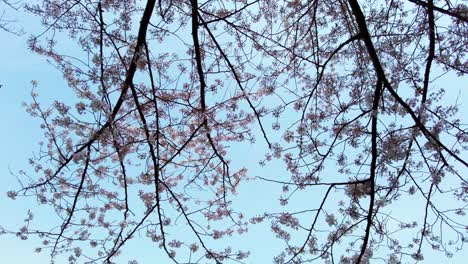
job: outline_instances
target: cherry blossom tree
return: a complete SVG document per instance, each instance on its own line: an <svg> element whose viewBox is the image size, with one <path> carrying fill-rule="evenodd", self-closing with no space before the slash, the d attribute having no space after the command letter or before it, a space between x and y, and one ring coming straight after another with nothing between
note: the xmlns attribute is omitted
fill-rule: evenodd
<svg viewBox="0 0 468 264"><path fill-rule="evenodd" d="M38 235L44 242L38 249L50 251L52 261L65 254L70 263L112 263L124 251L127 243L141 233L153 242L175 263L187 263L186 256L191 255L190 263L219 263L242 262L250 252L228 246L220 247L234 233L244 234L248 226L268 222L269 227L284 244L284 252L275 252L274 263L367 263L371 262L398 263L423 260L426 251L440 251L449 257L462 249L466 238L466 207L468 188L466 177L468 137L466 125L458 113L460 105L451 95L461 88L468 69L468 6L450 1L417 0L365 1L350 0L322 1L221 0L217 1L49 0L27 3L26 11L43 19L44 31L29 38L30 50L51 59L77 97L44 106L39 96L40 85L33 81L34 90L26 111L43 122L44 140L40 142L40 152L29 161L33 171L19 171L21 187L8 193L8 197L32 196L55 211L61 224L45 230L32 228L33 216L14 234L23 239ZM281 189L277 208L259 209L257 215L247 216L231 203L240 185L254 179ZM245 159L228 148L242 143L254 144L265 151L264 156L254 158L265 168L279 161L284 162L284 171L277 177L250 175L248 167L232 166L234 160ZM459 81L444 88L437 80L449 75ZM405 218L402 206L411 202L414 215ZM179 228L185 230L183 236L176 235Z"/></svg>

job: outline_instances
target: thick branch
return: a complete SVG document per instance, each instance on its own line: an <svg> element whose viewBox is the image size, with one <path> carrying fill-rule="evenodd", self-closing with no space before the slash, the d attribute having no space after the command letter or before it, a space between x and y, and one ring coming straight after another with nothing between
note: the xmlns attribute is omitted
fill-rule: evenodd
<svg viewBox="0 0 468 264"><path fill-rule="evenodd" d="M468 163L460 157L454 152L442 143L436 136L432 134L420 120L416 114L411 108L400 96L393 88L387 78L382 65L376 51L371 38L365 21L365 17L360 8L359 4L357 0L349 0L350 5L352 9L362 37L372 62L377 75L378 79L382 80L384 86L390 93L394 98L406 111L411 117L418 127L429 141L434 142L438 146L447 152L448 154L467 167L468 167Z"/></svg>
<svg viewBox="0 0 468 264"><path fill-rule="evenodd" d="M462 14L457 13L457 11L451 10L447 10L436 6L432 6L433 10L437 11L438 12L452 17L462 21L466 23L468 22L468 17ZM429 3L424 1L418 0L408 0L411 2L417 5L422 6L426 8L429 8L432 4L430 3L434 1L429 1Z"/></svg>

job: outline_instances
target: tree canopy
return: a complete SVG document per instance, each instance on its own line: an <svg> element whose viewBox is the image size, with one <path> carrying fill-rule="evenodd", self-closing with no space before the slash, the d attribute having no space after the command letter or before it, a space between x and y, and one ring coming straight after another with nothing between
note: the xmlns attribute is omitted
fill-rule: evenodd
<svg viewBox="0 0 468 264"><path fill-rule="evenodd" d="M49 250L52 261L64 254L70 263L117 263L130 240L143 239L176 263L249 263L249 249L231 247L228 242L233 233L244 234L255 224L270 229L283 244L283 250L272 254L264 263L402 263L425 260L426 252L438 251L448 257L461 251L466 240L467 168L468 129L457 93L466 93L468 65L468 6L455 1L421 0L360 1L356 0L298 0L284 1L262 0L145 0L46 0L28 2L23 6L26 12L40 17L44 30L30 37L27 44L31 50L48 58L61 73L75 97L44 106L39 96L41 87L35 82L27 112L40 120L43 135L38 154L30 159L31 170L21 170L18 175L21 186L7 193L10 198L31 197L54 210L61 224L45 229L34 229L32 214L20 231L3 231L20 237L39 236L43 241L38 250ZM257 208L254 215L247 214L233 202L237 195L248 195L249 199L257 199L255 193L242 194L242 186L261 181L266 191L277 195L274 208ZM251 174L253 163L264 168L264 174ZM255 145L256 152L246 151L248 145Z"/></svg>

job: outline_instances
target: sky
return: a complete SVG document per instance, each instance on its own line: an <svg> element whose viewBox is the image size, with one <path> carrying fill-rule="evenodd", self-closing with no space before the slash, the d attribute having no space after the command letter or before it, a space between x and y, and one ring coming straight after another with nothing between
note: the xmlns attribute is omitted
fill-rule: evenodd
<svg viewBox="0 0 468 264"><path fill-rule="evenodd" d="M37 33L42 31L37 19L30 17L22 16L18 14L16 23L24 28L27 34L21 36L17 36L0 30L0 57L3 63L0 64L0 118L2 125L0 132L0 175L1 179L0 190L0 225L8 229L14 229L23 225L24 219L28 210L32 210L36 219L35 223L50 223L55 220L53 212L49 208L42 206L38 206L34 199L26 199L22 198L15 201L6 198L6 191L17 189L19 185L14 173L21 169L28 169L28 160L38 149L37 143L43 138L38 121L30 117L22 106L22 102L30 102L31 80L37 80L39 84L38 90L41 101L46 103L55 100L66 99L71 94L62 78L61 73L48 63L45 58L32 53L27 49L26 40L30 33ZM240 246L251 251L251 257L245 263L271 263L272 257L282 250L282 245L266 226L252 226L248 235L232 238L229 242L234 248ZM33 264L42 264L51 263L47 253L35 253L39 240L32 237L25 242L13 236L0 236L0 263ZM256 182L249 182L239 189L240 196L235 200L235 205L242 209L248 215L265 210L278 205L279 186ZM166 263L167 259L157 247L148 247L147 243L143 249L139 241L132 241L127 247L124 255L116 263L125 263L137 255L141 263ZM278 171L274 165L266 167L260 167L255 160L248 161L244 159L240 161L233 160L234 165L251 165L251 175L275 177ZM448 261L443 255L429 252L425 254L426 260L421 263L461 263L468 258L466 251L458 254ZM248 153L253 156L259 151L258 146L243 146L232 151L241 155ZM465 91L461 96L462 113L468 114L467 94ZM401 213L410 215L415 210L410 206L400 205ZM448 77L448 82L452 81L454 87L461 87L453 78Z"/></svg>

